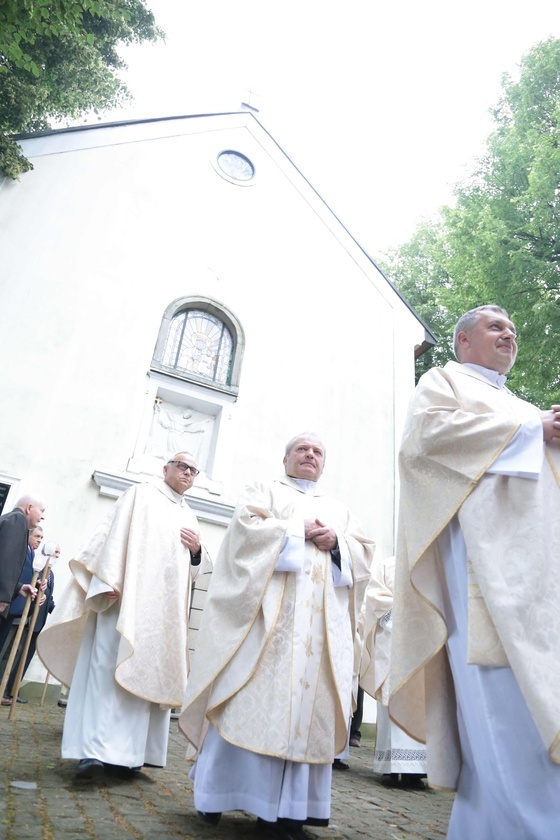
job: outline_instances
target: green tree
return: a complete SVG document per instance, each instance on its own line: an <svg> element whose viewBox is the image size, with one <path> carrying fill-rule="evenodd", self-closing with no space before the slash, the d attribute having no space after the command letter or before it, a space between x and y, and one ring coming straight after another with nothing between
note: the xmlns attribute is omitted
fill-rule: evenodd
<svg viewBox="0 0 560 840"><path fill-rule="evenodd" d="M520 343L518 359L509 383L520 395L545 407L560 401L560 367L557 362L560 345L560 39L549 39L533 48L522 58L518 80L504 75L500 100L494 111L495 129L488 139L486 153L469 179L455 188L456 205L441 209L438 224L431 226L430 254L437 254L437 271L420 261L406 261L407 271L401 269L412 243L408 243L389 256L388 272L400 289L402 283L413 288L427 307L437 302L439 320L433 324L435 332L441 324L447 329L464 310L484 303L495 302L505 307L518 327Z"/></svg>
<svg viewBox="0 0 560 840"><path fill-rule="evenodd" d="M379 263L388 276L393 278L399 290L429 326L438 339L438 344L418 358L416 364L416 375L417 379L432 366L445 364L453 355L450 336L453 329L453 314L445 303L446 293L450 280L446 267L446 254L444 233L441 222L423 222L416 230L410 241L390 251L386 260Z"/></svg>
<svg viewBox="0 0 560 840"><path fill-rule="evenodd" d="M0 6L0 169L12 179L33 168L12 136L50 129L52 120L75 119L89 111L101 112L118 105L129 98L129 92L117 73L126 66L117 51L119 45L145 41L153 41L163 36L142 0L12 0L4 0Z"/></svg>

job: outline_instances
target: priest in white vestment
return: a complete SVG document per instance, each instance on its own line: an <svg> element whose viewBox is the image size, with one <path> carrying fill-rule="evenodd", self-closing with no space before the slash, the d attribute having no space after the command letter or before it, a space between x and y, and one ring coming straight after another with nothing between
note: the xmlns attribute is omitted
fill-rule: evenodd
<svg viewBox="0 0 560 840"><path fill-rule="evenodd" d="M315 435L307 432L288 442L284 459L285 475L270 484L256 483L246 488L239 502L217 557L198 636L197 651L179 725L198 755L193 771L195 807L208 822L217 822L222 811L242 810L255 814L263 825L273 824L278 837L303 837L302 823L327 824L330 814L330 790L333 759L347 744L352 701L353 646L356 624L369 576L373 545L346 506L322 494L316 485L325 465L325 447Z"/></svg>
<svg viewBox="0 0 560 840"><path fill-rule="evenodd" d="M412 736L427 743L428 781L457 790L448 832L448 840L556 840L560 833L560 405L544 411L514 396L505 386L506 375L517 358L516 329L503 309L486 305L464 314L455 328L455 352L459 363L450 362L423 375L411 400L399 459L401 488L392 642L390 715Z"/></svg>
<svg viewBox="0 0 560 840"><path fill-rule="evenodd" d="M38 653L45 666L63 684L71 687L65 717L62 744L62 758L79 760L76 777L85 782L110 773L129 776L144 765L165 767L171 708L180 707L187 684L188 660L187 630L192 580L212 568L210 558L202 545L196 516L187 504L184 493L191 488L198 470L191 454L180 451L163 468L164 479L128 488L69 565L73 576L58 604L51 624L39 635Z"/></svg>
<svg viewBox="0 0 560 840"><path fill-rule="evenodd" d="M381 775L381 780L384 785L420 790L425 790L424 778L426 774L426 746L412 738L390 719L387 707L389 699L389 681L392 629L392 612L395 564L395 558L391 557L381 563L374 563L374 569L366 594L360 622L360 634L363 638L360 673L360 686L377 701L376 734L373 767L373 772Z"/></svg>

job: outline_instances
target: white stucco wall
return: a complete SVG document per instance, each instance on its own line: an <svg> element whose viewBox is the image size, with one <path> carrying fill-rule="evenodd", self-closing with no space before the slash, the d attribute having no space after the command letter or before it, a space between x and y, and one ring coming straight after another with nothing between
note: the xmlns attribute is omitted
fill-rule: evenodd
<svg viewBox="0 0 560 840"><path fill-rule="evenodd" d="M18 490L40 492L47 500L46 537L61 542L63 554L56 578L59 594L67 574L65 564L110 505L90 477L95 469L126 473L150 396L147 376L162 315L172 301L187 294L215 298L235 313L245 332L246 346L238 399L224 408L212 477L222 488L222 499L232 505L245 482L281 473L284 443L298 431L316 429L328 448L323 487L344 500L359 516L384 557L393 551L395 449L407 401L414 386L414 346L424 339L421 325L258 123L249 115L241 114L118 126L57 134L21 143L36 168L18 183L4 181L0 194L0 332L4 362L0 371L0 386L4 401L4 433L0 442L0 473L21 478ZM216 153L228 147L244 153L255 163L256 177L250 186L236 186L215 172ZM202 523L205 541L215 553L223 531L217 524Z"/></svg>

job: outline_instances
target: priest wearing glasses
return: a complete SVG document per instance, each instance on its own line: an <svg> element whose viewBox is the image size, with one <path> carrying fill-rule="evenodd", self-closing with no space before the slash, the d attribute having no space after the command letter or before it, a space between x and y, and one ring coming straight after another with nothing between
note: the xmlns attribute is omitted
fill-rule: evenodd
<svg viewBox="0 0 560 840"><path fill-rule="evenodd" d="M131 775L145 765L163 767L166 763L170 710L181 705L187 682L188 662L187 628L192 580L212 568L210 558L202 545L197 519L184 498L199 472L190 452L178 452L163 468L163 479L129 487L70 563L72 578L57 606L53 621L40 635L38 652L47 669L70 689L62 740L62 758L78 760L76 779L88 782L106 774Z"/></svg>

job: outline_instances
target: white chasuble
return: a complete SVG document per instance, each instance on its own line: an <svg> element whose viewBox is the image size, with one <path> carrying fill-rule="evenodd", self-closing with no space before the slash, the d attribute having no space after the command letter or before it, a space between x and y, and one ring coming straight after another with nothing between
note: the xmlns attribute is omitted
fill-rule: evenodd
<svg viewBox="0 0 560 840"><path fill-rule="evenodd" d="M186 687L188 667L187 627L192 579L211 567L210 559L203 549L201 564L191 567L191 555L180 539L180 528L184 526L198 530L198 521L183 496L176 493L163 481L133 486L121 497L70 564L73 577L59 599L51 620L38 639L37 650L47 669L63 684L71 685L76 661L90 612L104 612L115 605L102 592L114 590L119 594L115 627L118 637L118 649L113 677L126 692L168 708L179 707Z"/></svg>
<svg viewBox="0 0 560 840"><path fill-rule="evenodd" d="M361 658L359 670L360 678L360 685L370 696L387 705L389 697L390 654L392 630L391 610L393 602L395 559L392 557L383 562L374 561L371 579L367 588L359 626L359 633L362 641Z"/></svg>
<svg viewBox="0 0 560 840"><path fill-rule="evenodd" d="M335 754L345 747L351 706L354 638L357 618L369 576L373 544L362 533L358 524L344 506L327 496L305 494L293 479L286 476L269 486L260 484L249 486L241 498L218 555L199 632L196 655L179 726L197 750L201 747L209 721L229 743L253 752L297 762L330 764ZM295 519L317 518L336 530L348 551L352 571L353 587L333 584L333 560L329 551L319 551L311 541L301 540L302 560L299 572L278 572L275 568Z"/></svg>
<svg viewBox="0 0 560 840"><path fill-rule="evenodd" d="M238 729L240 725L250 727L260 746L259 752L300 760L305 756L308 761L323 754L325 740L335 736L320 721L334 721L336 716L336 692L325 644L325 578L331 574L329 553L319 551L311 543L305 553L305 564L301 573L288 574L274 629L264 650L257 670L224 707L222 711L211 716L221 735L232 743L239 743ZM340 615L339 632L350 636L350 620L347 610ZM347 679L343 689L350 701L351 685Z"/></svg>
<svg viewBox="0 0 560 840"><path fill-rule="evenodd" d="M400 455L401 487L391 662L390 715L415 739L428 742L428 776L433 783L453 788L457 783L461 760L453 684L446 647L449 631L446 622L447 585L441 570L442 555L438 540L455 518L459 522L466 544L465 576L468 568L468 619L466 661L478 666L510 666L550 758L560 762L560 577L560 453L557 447L546 445L540 465L527 467L511 456L506 475L498 474L501 454L518 440L522 426L538 427L539 410L491 382L482 373L451 361L442 369L433 369L421 379L410 404Z"/></svg>

